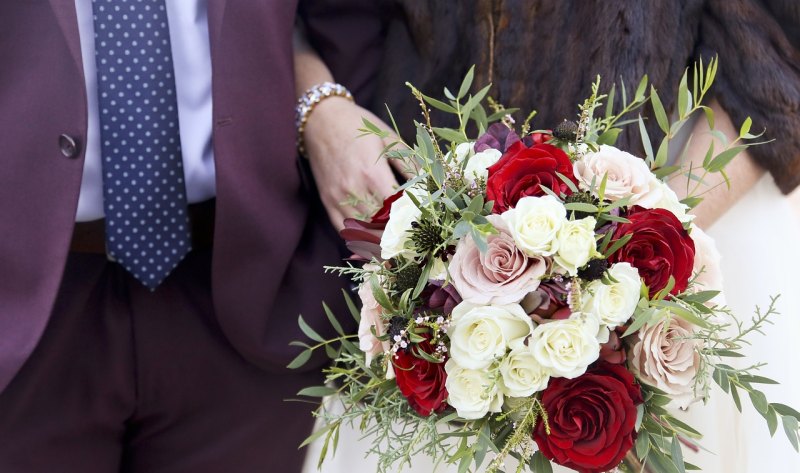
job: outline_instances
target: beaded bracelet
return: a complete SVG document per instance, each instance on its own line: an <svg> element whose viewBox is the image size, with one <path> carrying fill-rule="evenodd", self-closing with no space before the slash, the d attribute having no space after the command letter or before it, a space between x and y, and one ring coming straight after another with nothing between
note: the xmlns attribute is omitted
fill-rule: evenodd
<svg viewBox="0 0 800 473"><path fill-rule="evenodd" d="M308 89L297 101L296 110L295 123L297 131L297 149L302 156L306 157L304 138L304 130L309 117L314 109L323 99L336 96L348 99L353 100L352 94L343 86L339 84L330 82L323 82Z"/></svg>

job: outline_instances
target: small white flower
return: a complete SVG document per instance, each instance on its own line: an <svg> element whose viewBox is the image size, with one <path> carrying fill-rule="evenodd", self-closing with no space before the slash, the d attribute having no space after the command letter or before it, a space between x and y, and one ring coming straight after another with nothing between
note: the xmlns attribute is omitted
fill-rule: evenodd
<svg viewBox="0 0 800 473"><path fill-rule="evenodd" d="M589 312L599 317L601 323L612 329L627 322L633 314L640 298L641 280L637 269L626 262L613 264L607 273L617 282L606 284L599 280L592 281L584 293L583 312Z"/></svg>
<svg viewBox="0 0 800 473"><path fill-rule="evenodd" d="M448 404L455 408L459 416L464 419L480 419L490 412L501 412L503 397L496 382L492 380L488 371L484 369L478 370L463 368L452 358L445 363L445 370L447 374L445 385L448 392Z"/></svg>
<svg viewBox="0 0 800 473"><path fill-rule="evenodd" d="M550 378L549 373L536 359L530 351L526 348L519 348L511 352L501 363L499 368L502 377L501 389L506 396L513 397L527 397L546 388Z"/></svg>
<svg viewBox="0 0 800 473"><path fill-rule="evenodd" d="M594 217L587 217L579 220L568 221L563 224L557 235L557 244L558 250L554 258L556 263L566 270L573 276L577 275L578 269L583 266L593 257L599 255L596 249L595 227L596 221Z"/></svg>
<svg viewBox="0 0 800 473"><path fill-rule="evenodd" d="M567 212L563 204L550 195L541 197L524 197L517 202L516 207L505 212L501 216L506 223L518 247L531 256L551 256L558 250L558 243L557 236L559 231L567 221Z"/></svg>
<svg viewBox="0 0 800 473"><path fill-rule="evenodd" d="M381 248L381 257L388 260L399 255L411 256L414 254L404 246L410 237L411 224L421 216L421 212L408 195L409 190L407 190L399 199L392 203L388 222L382 235L380 244Z"/></svg>
<svg viewBox="0 0 800 473"><path fill-rule="evenodd" d="M511 304L499 306L479 306L463 302L454 308L452 315L451 325L448 332L451 342L450 350L452 359L456 360L461 366L471 369L486 369L496 360L502 358L509 349L518 348L523 346L525 338L529 336L533 330L533 324L530 318L518 304Z"/></svg>
<svg viewBox="0 0 800 473"><path fill-rule="evenodd" d="M539 363L551 372L551 376L565 377L571 379L582 375L588 366L599 358L600 344L597 337L600 332L600 326L599 321L594 315L576 312L568 319L551 321L537 326L528 343L531 352Z"/></svg>
<svg viewBox="0 0 800 473"><path fill-rule="evenodd" d="M461 163L473 155L474 151L474 142L465 142L457 145L455 149L455 163ZM450 154L448 151L448 156Z"/></svg>
<svg viewBox="0 0 800 473"><path fill-rule="evenodd" d="M491 148L489 148L470 157L464 170L464 177L469 182L473 182L479 179L488 179L488 168L495 164L502 157L502 153L498 150Z"/></svg>

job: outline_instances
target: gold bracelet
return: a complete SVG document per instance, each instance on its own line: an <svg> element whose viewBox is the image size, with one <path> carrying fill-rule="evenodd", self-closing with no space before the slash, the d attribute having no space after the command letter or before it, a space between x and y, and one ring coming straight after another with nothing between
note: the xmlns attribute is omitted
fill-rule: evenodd
<svg viewBox="0 0 800 473"><path fill-rule="evenodd" d="M300 155L306 157L304 138L305 127L310 115L314 109L323 99L336 96L345 98L353 101L352 95L347 88L339 84L330 82L323 82L308 89L297 101L295 121L297 132L297 148Z"/></svg>

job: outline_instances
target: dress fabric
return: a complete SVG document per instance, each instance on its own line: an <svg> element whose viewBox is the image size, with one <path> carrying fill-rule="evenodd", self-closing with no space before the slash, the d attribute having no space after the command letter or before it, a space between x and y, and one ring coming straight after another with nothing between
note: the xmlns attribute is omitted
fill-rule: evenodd
<svg viewBox="0 0 800 473"><path fill-rule="evenodd" d="M798 338L800 334L800 292L796 291L800 270L800 221L769 175L765 175L746 195L706 231L715 240L722 257L721 263L727 304L741 321L749 321L756 305L766 309L770 295L781 294L777 306L780 314L772 318L774 324L766 327L763 335L756 334L750 338L752 345L745 348L743 362L768 364L757 373L773 379L782 384L761 386L769 401L781 403L797 408L800 400L800 369L796 363ZM746 394L742 394L743 414L738 413L731 398L715 385L708 405L695 404L686 412L679 413L682 419L704 434L702 445L707 450L696 453L684 449L686 460L701 467L706 473L721 473L800 472L800 455L793 450L780 424L774 437L770 438L766 422L750 404ZM373 473L377 471L377 460L373 457L364 458L372 443L369 438L363 439L357 428L343 425L335 457L330 452L321 470L315 468L322 445L319 440L310 446L303 473ZM434 460L419 454L413 461L413 467L397 471L418 472L456 473L458 467L445 465L436 466ZM568 472L572 470L554 465L554 472Z"/></svg>

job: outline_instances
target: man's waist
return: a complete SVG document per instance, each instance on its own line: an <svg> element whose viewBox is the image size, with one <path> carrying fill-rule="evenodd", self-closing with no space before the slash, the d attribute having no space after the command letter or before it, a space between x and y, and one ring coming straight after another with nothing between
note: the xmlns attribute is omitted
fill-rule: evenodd
<svg viewBox="0 0 800 473"><path fill-rule="evenodd" d="M215 210L215 198L206 201L188 205L188 211L191 235L192 249L202 249L211 248L213 241ZM77 222L74 228L71 242L70 251L81 253L106 254L106 236L105 229L106 223L104 219L85 222Z"/></svg>

